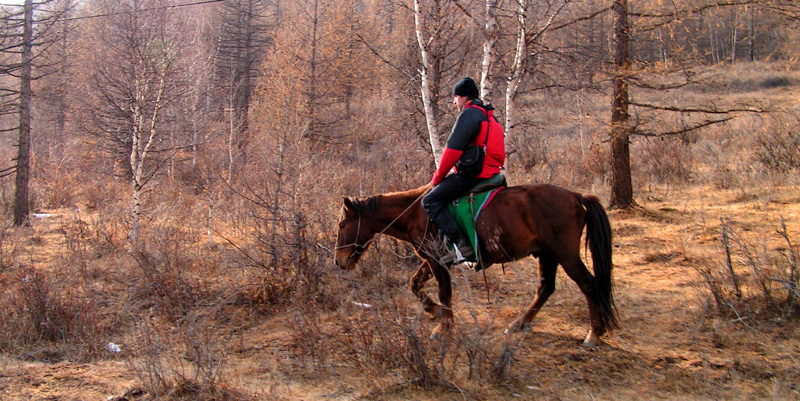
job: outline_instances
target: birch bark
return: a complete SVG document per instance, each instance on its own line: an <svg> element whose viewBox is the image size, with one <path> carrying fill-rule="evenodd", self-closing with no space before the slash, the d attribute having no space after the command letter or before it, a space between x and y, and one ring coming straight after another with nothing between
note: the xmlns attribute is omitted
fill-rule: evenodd
<svg viewBox="0 0 800 401"><path fill-rule="evenodd" d="M484 31L485 35L483 47L483 53L481 65L480 96L485 102L489 100L493 88L492 75L492 69L495 59L495 46L497 41L499 29L497 21L497 0L485 0L485 10L486 14Z"/></svg>
<svg viewBox="0 0 800 401"><path fill-rule="evenodd" d="M139 225L141 213L141 200L142 192L146 182L145 165L149 152L158 134L157 124L159 112L164 104L163 99L166 88L166 68L163 68L159 77L152 115L146 116L142 106L145 96L149 90L149 84L145 72L137 79L136 88L137 92L136 97L138 101L134 104L132 135L132 148L130 160L133 182L131 225L129 236L131 240L136 240L139 236Z"/></svg>
<svg viewBox="0 0 800 401"><path fill-rule="evenodd" d="M421 80L421 92L429 138L437 169L439 164L443 150L439 140L439 131L436 122L436 118L435 107L433 103L432 81L437 79L432 67L432 59L429 48L429 45L432 38L427 38L424 29L424 17L422 13L422 9L421 0L414 0L415 31L422 58L422 69L420 70Z"/></svg>
<svg viewBox="0 0 800 401"><path fill-rule="evenodd" d="M524 75L527 68L527 55L528 51L527 40L527 0L517 0L517 39L514 56L510 73L508 77L505 98L506 107L505 120L506 141L508 142L513 135L515 128L515 117L516 113L515 102L519 84Z"/></svg>

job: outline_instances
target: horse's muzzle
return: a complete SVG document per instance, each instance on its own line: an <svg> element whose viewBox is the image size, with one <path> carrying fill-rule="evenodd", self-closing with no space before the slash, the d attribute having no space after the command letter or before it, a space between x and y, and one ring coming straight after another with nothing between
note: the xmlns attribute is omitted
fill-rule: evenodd
<svg viewBox="0 0 800 401"><path fill-rule="evenodd" d="M358 260L365 250L364 246L356 244L353 248L352 252L349 252L345 257L346 248L342 249L338 249L334 254L335 265L344 270L351 270L355 267Z"/></svg>
<svg viewBox="0 0 800 401"><path fill-rule="evenodd" d="M334 256L333 260L333 264L334 264L339 268L343 270L348 270L347 265L350 264L350 258L347 258L342 261L339 261L340 258Z"/></svg>
<svg viewBox="0 0 800 401"><path fill-rule="evenodd" d="M338 267L343 270L351 270L354 268L355 264L352 260L353 255L343 259L341 262L339 257L335 257L334 260L334 264Z"/></svg>

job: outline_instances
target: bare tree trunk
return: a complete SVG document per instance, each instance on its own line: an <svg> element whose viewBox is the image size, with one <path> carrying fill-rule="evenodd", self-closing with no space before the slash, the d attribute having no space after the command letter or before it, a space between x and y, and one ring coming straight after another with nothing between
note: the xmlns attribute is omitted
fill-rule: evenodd
<svg viewBox="0 0 800 401"><path fill-rule="evenodd" d="M716 48L716 43L714 26L711 22L709 16L709 20L707 24L707 28L709 36L709 46L711 54L711 61L713 64L717 64L718 60Z"/></svg>
<svg viewBox="0 0 800 401"><path fill-rule="evenodd" d="M748 41L749 61L753 62L756 61L755 46L756 39L755 38L757 34L755 28L756 23L755 18L755 7L750 5L746 6L748 22Z"/></svg>
<svg viewBox="0 0 800 401"><path fill-rule="evenodd" d="M228 181L248 163L248 150L251 139L249 120L249 109L254 86L254 78L267 43L266 35L268 31L266 23L270 2L258 0L240 0L236 1L226 1L221 7L222 17L215 55L215 64L220 83L229 97L226 101L230 109L229 160L230 168Z"/></svg>
<svg viewBox="0 0 800 401"><path fill-rule="evenodd" d="M419 47L421 52L422 61L421 78L421 90L427 125L429 138L437 168L442 155L443 149L439 139L439 132L436 120L437 118L432 87L438 87L438 76L432 66L432 57L429 50L429 46L430 38L425 38L422 10L420 0L414 0L415 29Z"/></svg>
<svg viewBox="0 0 800 401"><path fill-rule="evenodd" d="M515 133L516 127L516 99L518 87L524 76L527 70L528 50L528 45L527 38L528 34L527 25L527 0L517 0L518 9L517 10L517 37L515 50L510 72L508 76L505 97L505 141L507 145ZM508 168L510 163L506 163L506 173L508 173ZM506 149L510 148L506 145Z"/></svg>
<svg viewBox="0 0 800 401"><path fill-rule="evenodd" d="M736 63L736 47L738 39L738 12L736 8L731 9L731 31L732 29L731 36L731 64Z"/></svg>
<svg viewBox="0 0 800 401"><path fill-rule="evenodd" d="M506 141L509 141L513 135L515 128L515 119L516 113L515 100L518 86L523 77L527 67L527 58L528 54L527 39L527 0L517 0L518 7L517 14L517 20L518 24L517 33L517 41L514 56L510 73L508 77L505 98L506 107L505 118Z"/></svg>
<svg viewBox="0 0 800 401"><path fill-rule="evenodd" d="M510 140L514 133L516 121L516 111L515 102L520 83L528 73L528 60L530 56L530 45L541 39L542 35L551 27L555 17L561 13L564 9L566 2L560 6L552 10L547 18L538 30L532 31L528 29L528 0L516 0L517 8L517 38L513 61L508 77L505 97L506 105L505 119L506 141Z"/></svg>
<svg viewBox="0 0 800 401"><path fill-rule="evenodd" d="M233 178L236 164L239 153L236 151L240 149L238 145L239 141L237 134L237 123L233 90L231 90L228 107L225 111L229 114L229 127L226 148L227 146L228 170L227 183L231 185Z"/></svg>
<svg viewBox="0 0 800 401"><path fill-rule="evenodd" d="M497 0L485 0L485 10L486 14L485 21L485 27L484 31L485 35L483 49L483 56L481 66L480 94L481 100L488 101L493 89L492 76L492 68L495 58L495 46L497 41L499 30L497 19Z"/></svg>
<svg viewBox="0 0 800 401"><path fill-rule="evenodd" d="M306 107L307 119L305 131L302 136L312 138L317 136L317 128L315 124L318 118L317 103L319 98L317 69L318 63L319 30L320 20L319 2L314 0L311 18L311 37L309 62L309 70L308 87L306 97Z"/></svg>
<svg viewBox="0 0 800 401"><path fill-rule="evenodd" d="M578 120L579 142L580 156L582 161L585 157L585 146L583 122L583 108L582 106L583 102L583 98L578 97L576 101Z"/></svg>
<svg viewBox="0 0 800 401"><path fill-rule="evenodd" d="M627 11L627 0L615 0L613 7L615 18L614 42L615 46L615 67L611 125L612 181L611 207L625 209L634 206L631 175L629 142L631 130L629 119L629 100L628 85L626 81L630 65L629 50L629 31Z"/></svg>
<svg viewBox="0 0 800 401"><path fill-rule="evenodd" d="M309 275L304 274L304 269L308 265L308 255L306 246L305 235L306 219L304 215L302 206L299 198L299 188L302 177L298 177L292 184L293 190L292 202L291 203L294 219L293 223L294 247L294 254L295 272L298 278L303 278ZM308 286L309 280L303 280Z"/></svg>
<svg viewBox="0 0 800 401"><path fill-rule="evenodd" d="M15 185L14 226L21 226L29 224L29 189L30 167L31 109L32 89L31 91L32 67L33 5L31 0L26 0L24 4L24 18L21 73L20 108L20 120Z"/></svg>
<svg viewBox="0 0 800 401"><path fill-rule="evenodd" d="M133 183L131 227L129 236L131 240L137 240L139 236L139 224L141 213L141 195L146 181L145 174L145 165L149 152L155 141L157 134L156 124L158 120L159 111L164 106L162 101L166 88L166 70L163 70L159 79L154 108L151 116L145 116L142 107L144 95L147 91L146 74L143 72L136 86L137 90L137 102L134 108L132 134L132 150L130 158L131 167L133 174Z"/></svg>
<svg viewBox="0 0 800 401"><path fill-rule="evenodd" d="M272 264L273 268L277 268L282 255L278 255L279 251L277 243L278 238L277 227L277 223L281 217L280 209L283 186L285 179L285 168L286 150L289 145L289 134L284 130L277 148L278 154L276 177L276 182L271 209L272 216L269 229L269 239L268 248L272 258Z"/></svg>

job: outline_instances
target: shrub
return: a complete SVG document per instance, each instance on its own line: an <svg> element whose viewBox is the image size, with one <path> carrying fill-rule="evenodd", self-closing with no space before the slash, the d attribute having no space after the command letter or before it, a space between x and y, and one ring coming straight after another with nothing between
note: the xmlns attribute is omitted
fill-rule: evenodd
<svg viewBox="0 0 800 401"><path fill-rule="evenodd" d="M244 393L227 385L224 379L224 367L229 352L228 345L230 335L220 334L201 319L193 321L185 327L173 333L146 323L140 326L142 341L135 346L139 358L129 360L144 392L150 395L152 399L167 400L214 400L231 401L257 399L271 399Z"/></svg>
<svg viewBox="0 0 800 401"><path fill-rule="evenodd" d="M13 349L34 359L41 359L37 350L46 350L44 359L55 361L67 358L75 360L83 360L101 355L111 330L108 320L103 318L97 300L83 293L78 288L62 288L55 284L41 271L33 267L24 267L10 280L5 277L3 285L6 290L0 301L0 307L4 312L4 317L0 322L0 348Z"/></svg>
<svg viewBox="0 0 800 401"><path fill-rule="evenodd" d="M760 243L741 235L730 220L723 219L721 223L721 238L724 261L710 266L699 265L695 267L701 275L703 281L701 287L706 289L718 313L727 316L734 316L743 322L762 314L772 315L776 314L782 319L796 314L800 295L800 271L798 267L798 246L794 244L787 231L783 217L777 232L778 236L772 238L762 237ZM783 242L782 246L774 245Z"/></svg>
<svg viewBox="0 0 800 401"><path fill-rule="evenodd" d="M796 131L794 127L784 126L780 125L772 128L768 128L756 135L757 153L758 161L770 169L778 172L785 173L793 169L800 168L800 131Z"/></svg>
<svg viewBox="0 0 800 401"><path fill-rule="evenodd" d="M143 307L148 306L153 308L158 313L171 318L183 316L191 307L198 297L196 285L185 273L183 267L179 264L173 264L171 257L163 252L149 250L144 246L138 246L132 251L132 255L135 260L138 274L130 289L132 299L141 302Z"/></svg>
<svg viewBox="0 0 800 401"><path fill-rule="evenodd" d="M782 87L790 86L791 84L789 79L785 77L770 77L761 81L760 86L763 88L768 89Z"/></svg>

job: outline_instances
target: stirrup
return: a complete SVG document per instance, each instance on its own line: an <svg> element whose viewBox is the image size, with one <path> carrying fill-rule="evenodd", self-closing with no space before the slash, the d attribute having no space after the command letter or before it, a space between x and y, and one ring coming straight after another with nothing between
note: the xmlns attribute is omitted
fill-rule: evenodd
<svg viewBox="0 0 800 401"><path fill-rule="evenodd" d="M452 250L448 250L447 254L446 254L438 260L442 265L447 266L449 265L463 263L469 261L474 254L469 256L465 256L461 251L457 243L453 242L452 245L453 245Z"/></svg>
<svg viewBox="0 0 800 401"><path fill-rule="evenodd" d="M448 266L465 262L468 260L462 255L457 246L454 246L452 250L439 259L439 262L444 266Z"/></svg>

